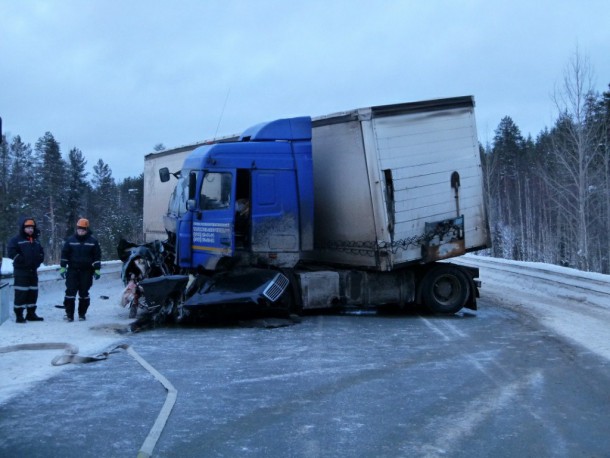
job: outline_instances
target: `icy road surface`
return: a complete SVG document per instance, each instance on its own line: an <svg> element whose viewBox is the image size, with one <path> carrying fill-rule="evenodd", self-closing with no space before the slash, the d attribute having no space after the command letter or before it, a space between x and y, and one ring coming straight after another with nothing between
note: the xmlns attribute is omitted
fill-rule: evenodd
<svg viewBox="0 0 610 458"><path fill-rule="evenodd" d="M548 264L516 262L478 256L469 255L459 258L459 263L479 267L483 287L480 292L483 297L530 316L557 333L573 341L610 361L610 276L594 273L588 273Z"/></svg>
<svg viewBox="0 0 610 458"><path fill-rule="evenodd" d="M64 341L82 346L81 354L90 354L126 340L150 363L174 384L178 392L178 399L153 456L287 456L320 457L391 456L604 456L610 448L607 430L610 419L607 389L610 378L608 347L608 278L550 266L500 262L469 256L461 262L480 264L483 286L479 312L442 317L412 315L392 317L366 315L305 317L301 324L285 328L267 329L233 326L168 327L131 335L119 335L113 331L127 325L126 312L117 305L121 287L117 274L109 274L91 290L95 299L89 322L63 323L60 310L51 308L56 299L48 300L44 323L15 324L12 318L0 327L2 346L25 342ZM0 354L0 430L0 456L136 456L165 399L165 389L124 353L113 354L107 361L92 364L52 367L49 362L58 351L27 352ZM44 297L63 296L61 283L51 281ZM587 320L587 337L582 330L581 319ZM39 441L23 441L35 435Z"/></svg>

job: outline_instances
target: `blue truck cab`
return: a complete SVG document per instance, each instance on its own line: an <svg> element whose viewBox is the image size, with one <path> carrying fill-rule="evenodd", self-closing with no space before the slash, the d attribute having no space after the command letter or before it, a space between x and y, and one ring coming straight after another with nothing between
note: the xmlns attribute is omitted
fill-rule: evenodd
<svg viewBox="0 0 610 458"><path fill-rule="evenodd" d="M164 218L164 226L175 246L176 264L182 269L213 271L240 265L293 268L300 259L300 252L313 249L313 214L312 124L310 117L297 117L260 124L247 129L240 137L229 141L207 144L196 149L186 158L170 200L167 214ZM165 169L160 172L162 182L169 180L169 171Z"/></svg>

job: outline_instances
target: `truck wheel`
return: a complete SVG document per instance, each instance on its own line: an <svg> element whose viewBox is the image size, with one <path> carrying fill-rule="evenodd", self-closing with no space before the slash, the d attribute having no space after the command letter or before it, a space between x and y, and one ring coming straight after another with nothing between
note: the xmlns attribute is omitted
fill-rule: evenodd
<svg viewBox="0 0 610 458"><path fill-rule="evenodd" d="M466 277L458 268L448 265L439 265L430 270L424 277L422 285L422 298L425 306L434 313L452 314L458 312L465 305L470 294L470 285Z"/></svg>

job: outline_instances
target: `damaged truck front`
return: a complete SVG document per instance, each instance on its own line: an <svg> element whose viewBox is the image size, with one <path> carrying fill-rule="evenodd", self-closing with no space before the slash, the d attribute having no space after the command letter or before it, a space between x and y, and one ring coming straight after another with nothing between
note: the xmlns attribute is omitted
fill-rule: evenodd
<svg viewBox="0 0 610 458"><path fill-rule="evenodd" d="M174 272L192 275L183 307L189 313L201 313L213 307L266 307L290 312L333 307L407 307L421 304L436 313L454 313L465 307L475 309L479 283L477 270L452 264L444 260L490 246L482 177L472 96L358 109L316 118L304 117L281 119L251 127L238 137L203 144L186 155L171 197L166 215L156 215L168 237L166 244L174 254ZM146 174L159 173L162 182L170 181L172 173L163 164L169 154L147 155ZM160 197L145 191L145 228L156 226L146 211L146 199ZM152 178L145 175L145 186Z"/></svg>

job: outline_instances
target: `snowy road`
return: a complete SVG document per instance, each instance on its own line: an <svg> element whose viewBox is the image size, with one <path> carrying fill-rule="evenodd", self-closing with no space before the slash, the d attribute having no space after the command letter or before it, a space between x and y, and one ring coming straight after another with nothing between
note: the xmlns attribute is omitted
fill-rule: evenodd
<svg viewBox="0 0 610 458"><path fill-rule="evenodd" d="M481 299L481 311L451 317L350 315L305 317L302 323L291 327L267 329L238 326L161 327L130 336L129 344L176 387L177 401L152 455L157 457L244 456L267 457L356 457L589 456L603 456L610 446L606 428L610 421L607 390L610 374L607 362L583 348L572 346L524 315ZM165 389L123 351L102 362L75 366L0 407L0 456L45 457L51 449L54 455L70 458L135 456L165 401ZM40 439L34 443L22 439L35 435Z"/></svg>
<svg viewBox="0 0 610 458"><path fill-rule="evenodd" d="M480 267L480 277L483 283L480 295L498 304L528 315L536 319L544 326L586 348L610 361L610 276L583 272L572 269L540 263L523 263L470 255L460 258L460 263Z"/></svg>
<svg viewBox="0 0 610 458"><path fill-rule="evenodd" d="M106 349L111 342L128 341L144 358L173 383L178 392L177 402L153 456L295 456L302 457L414 456L603 456L610 447L606 426L610 422L607 387L610 380L608 278L550 266L513 263L468 256L460 262L480 265L482 286L479 312L446 317L419 316L379 317L367 315L306 317L300 325L272 330L241 327L168 327L122 337L112 332L127 323L125 311L116 305L121 285L115 272L93 286L97 298L89 322L65 324L51 308L45 312L45 322L17 326L12 320L1 325L2 345L18 341L57 339L78 343L89 352ZM166 397L162 386L125 354L113 354L107 361L79 366L50 367L48 362L57 352L45 351L45 363L36 352L27 352L29 361L14 354L0 354L0 396L0 455L47 456L51 449L56 457L135 456ZM44 293L51 303L61 296L61 282L51 281ZM41 439L35 443L21 440L34 434ZM18 389L31 395L13 396Z"/></svg>

